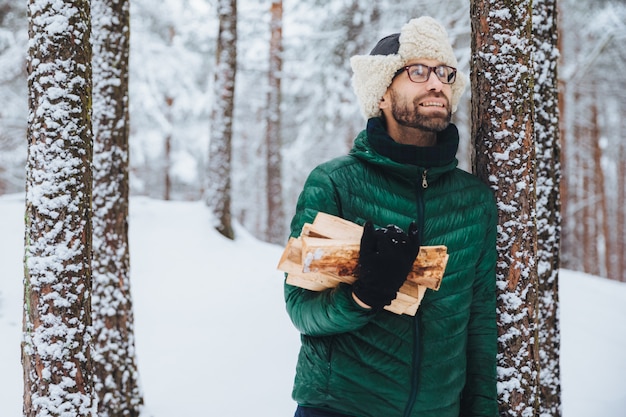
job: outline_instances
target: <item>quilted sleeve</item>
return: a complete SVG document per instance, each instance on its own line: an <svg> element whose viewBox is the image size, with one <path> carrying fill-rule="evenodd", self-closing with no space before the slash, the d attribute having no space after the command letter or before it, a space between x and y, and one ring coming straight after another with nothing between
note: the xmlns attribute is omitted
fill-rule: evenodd
<svg viewBox="0 0 626 417"><path fill-rule="evenodd" d="M336 288L318 292L308 290L290 285L285 282L284 291L287 311L294 325L302 334L312 336L323 336L356 330L366 324L372 316L371 310L360 307L352 298L352 287L348 285L341 285ZM313 170L309 176L299 197L296 208L296 212L291 224L291 237L298 237L304 224L308 222L312 222L318 212L323 212L337 216L341 216L341 210L339 198L332 180L324 165Z"/></svg>

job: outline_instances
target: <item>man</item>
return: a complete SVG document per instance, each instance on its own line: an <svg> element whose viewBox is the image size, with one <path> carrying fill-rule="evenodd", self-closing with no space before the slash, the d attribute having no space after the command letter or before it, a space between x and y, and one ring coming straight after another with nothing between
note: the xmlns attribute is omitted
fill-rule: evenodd
<svg viewBox="0 0 626 417"><path fill-rule="evenodd" d="M352 57L353 83L363 114L368 120L366 129L358 135L350 154L322 164L312 171L300 196L291 227L291 236L298 237L304 223L312 222L317 212L325 212L364 225L356 283L328 290L316 292L285 284L285 299L290 318L301 333L301 345L292 397L299 403L295 416L420 417L496 416L496 351L497 347L495 281L497 211L491 191L475 177L457 168L458 131L450 121L465 87L465 77L456 69L457 63L444 28L430 17L421 17L408 22L400 32L382 39L368 55ZM407 275L421 245L446 245L450 256L439 291L427 291L415 316L393 314L383 308L390 304Z"/></svg>

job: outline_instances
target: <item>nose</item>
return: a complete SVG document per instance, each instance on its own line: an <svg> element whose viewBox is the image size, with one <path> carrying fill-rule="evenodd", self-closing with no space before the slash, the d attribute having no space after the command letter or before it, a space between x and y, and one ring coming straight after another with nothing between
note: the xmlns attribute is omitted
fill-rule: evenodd
<svg viewBox="0 0 626 417"><path fill-rule="evenodd" d="M434 71L430 72L428 80L426 81L428 90L439 91L441 91L444 85L436 74L435 74Z"/></svg>

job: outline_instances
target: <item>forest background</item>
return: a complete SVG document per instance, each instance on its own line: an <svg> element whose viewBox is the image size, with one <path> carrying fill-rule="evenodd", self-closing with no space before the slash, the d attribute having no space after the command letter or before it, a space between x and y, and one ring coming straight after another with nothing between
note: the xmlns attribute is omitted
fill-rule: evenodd
<svg viewBox="0 0 626 417"><path fill-rule="evenodd" d="M560 63L559 67L562 180L562 267L626 282L626 185L626 145L622 139L625 122L626 92L620 87L626 79L626 1L560 1L559 24ZM410 18L429 13L448 27L463 72L469 73L470 45L469 2L458 0L444 2L424 1L409 2L338 0L330 1L284 1L281 100L282 217L278 224L286 230L305 177L316 164L348 151L357 132L364 126L350 83L349 56L368 53L378 38L397 31ZM205 193L207 164L211 131L210 118L218 20L212 2L201 0L167 0L156 3L146 0L132 0L131 5L130 98L130 194L169 200L200 200ZM259 239L271 240L268 225L267 148L265 138L269 84L270 0L240 1L238 7L238 50L232 145L232 217ZM27 102L26 59L28 41L26 3L0 0L0 194L23 192L25 179ZM466 93L454 118L463 140L459 154L460 166L470 171L470 96Z"/></svg>
<svg viewBox="0 0 626 417"><path fill-rule="evenodd" d="M215 226L226 236L233 232L230 215L258 238L282 245L297 195L308 172L317 163L348 151L355 133L363 127L350 86L349 56L368 52L377 39L399 29L410 17L429 13L445 23L466 73L471 54L467 45L472 42L472 131L469 135L468 96L455 120L465 139L460 152L461 167L474 166L480 178L493 184L500 198L499 254L500 325L499 378L501 405L512 413L535 408L540 387L544 414L558 413L558 305L555 269L562 266L624 281L625 170L623 141L619 140L624 100L605 73L615 74L618 84L623 72L624 2L595 2L593 7L561 1L556 37L555 1L471 2L472 31L467 27L468 5L458 1L435 6L430 2L412 2L410 6L368 1L240 2L237 14L234 0L131 4L130 118L131 178L127 179L124 152L99 148L108 125L126 133L126 118L102 110L113 95L107 87L127 87L108 70L125 70L125 60L102 52L103 39L109 44L128 28L125 14L107 15L105 5L127 6L129 1L29 1L28 39L22 6L1 1L1 72L6 78L2 93L7 95L2 112L2 193L23 193L23 134L28 131L27 183L24 343L25 413L37 412L33 399L48 388L48 378L37 378L54 373L91 375L103 409L113 407L124 391L133 406L140 404L137 388L113 359L129 360L129 376L137 377L132 362L132 320L119 320L115 313L126 311L116 301L130 302L125 281L117 275L128 269L128 252L124 240L127 185L132 195L167 200L206 201L219 221ZM56 81L72 80L72 87L89 82L91 62L94 72L94 93L78 89L66 95L77 119L68 118L64 106L49 106L60 96ZM50 334L76 335L81 342L63 345L72 361L41 366L57 344ZM54 130L79 127L81 148L63 149L63 138L75 138L73 133ZM93 305L94 361L89 361L90 344L81 335L89 324ZM29 70L29 116L22 105L26 66ZM37 314L47 314L51 306L55 313L54 328L42 326ZM89 379L76 380L86 404L91 402ZM557 37L560 46L559 101L555 74ZM43 58L62 62L52 78ZM87 126L93 119L95 136L93 162ZM108 387L113 378L106 369L115 369L122 386ZM50 129L51 142L39 142L43 129ZM77 198L66 211L64 203L74 191ZM67 53L76 70L65 73ZM54 199L36 197L60 189ZM62 30L72 15L73 30ZM228 99L233 85L237 94L233 103ZM65 169L83 165L84 172ZM86 287L94 284L92 301ZM115 109L126 108L124 97ZM115 396L101 389L116 388ZM71 159L76 149L82 158ZM107 266L117 265L113 275Z"/></svg>

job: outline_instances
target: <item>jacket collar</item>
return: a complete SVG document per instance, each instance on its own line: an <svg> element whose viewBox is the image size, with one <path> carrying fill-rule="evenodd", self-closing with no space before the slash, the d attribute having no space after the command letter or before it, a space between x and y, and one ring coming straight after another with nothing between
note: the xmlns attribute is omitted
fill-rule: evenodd
<svg viewBox="0 0 626 417"><path fill-rule="evenodd" d="M447 128L438 134L436 145L429 147L421 147L397 143L389 136L385 128L383 119L379 117L375 117L368 120L366 131L367 136L367 140L373 149L380 155L388 158L397 163L415 165L424 168L444 167L452 164L457 165L456 154L459 143L459 137L458 130L454 124L450 124Z"/></svg>

